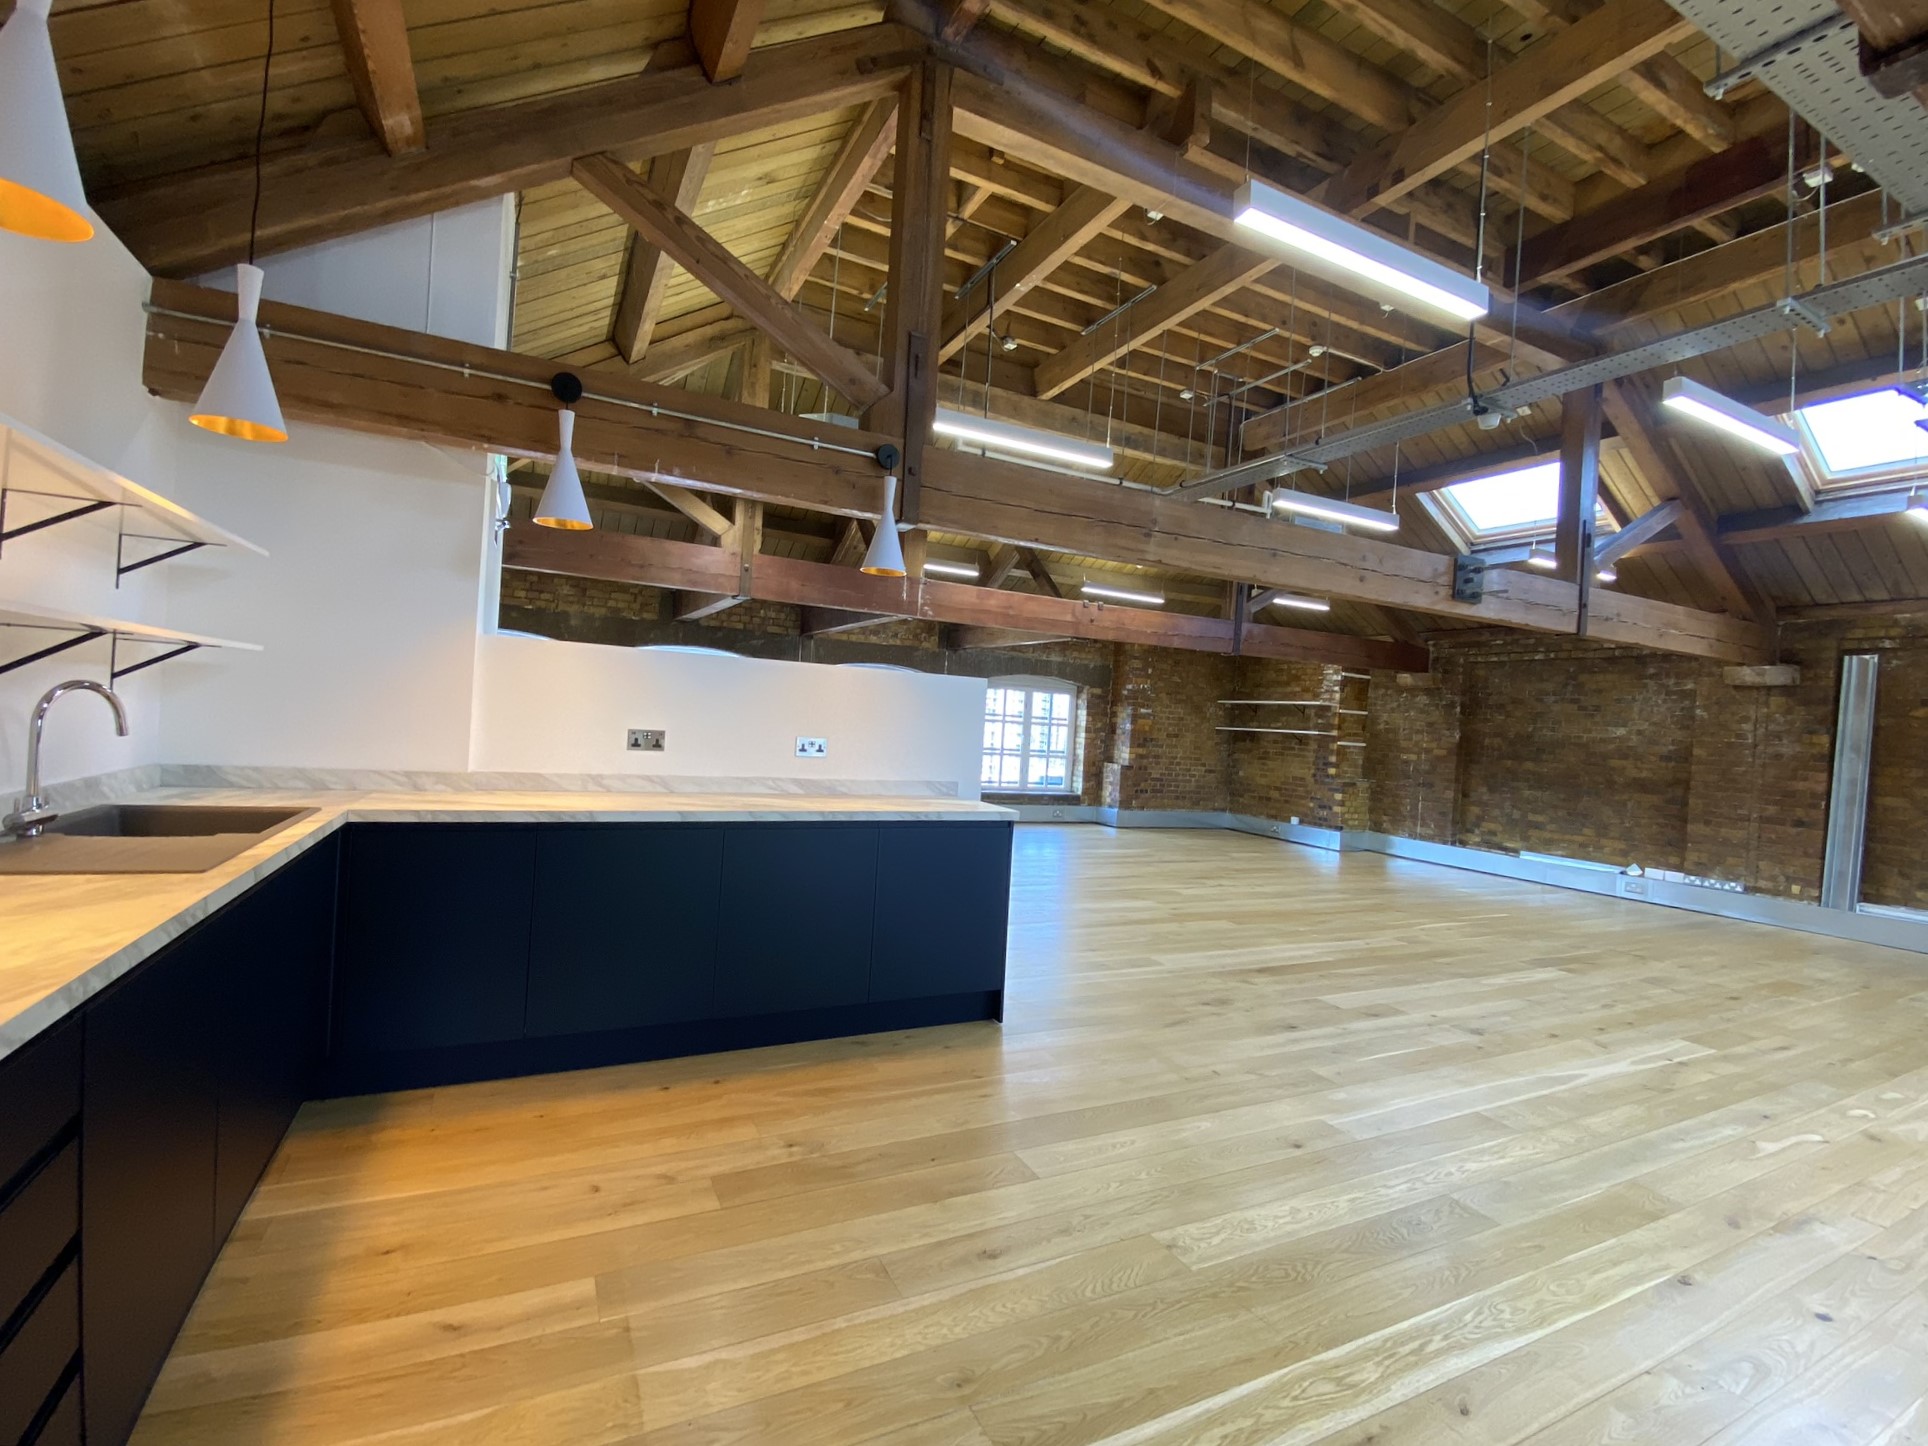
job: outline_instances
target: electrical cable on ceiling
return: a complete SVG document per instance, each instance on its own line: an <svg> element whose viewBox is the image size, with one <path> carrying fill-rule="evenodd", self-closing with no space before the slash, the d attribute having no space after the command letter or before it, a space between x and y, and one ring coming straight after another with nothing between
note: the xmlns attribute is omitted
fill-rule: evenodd
<svg viewBox="0 0 1928 1446"><path fill-rule="evenodd" d="M276 8L275 0L268 0L266 46L264 53L258 121L254 147L253 186L249 231L248 264L255 265L258 222L262 191L263 157L270 88L271 67L275 44Z"/></svg>

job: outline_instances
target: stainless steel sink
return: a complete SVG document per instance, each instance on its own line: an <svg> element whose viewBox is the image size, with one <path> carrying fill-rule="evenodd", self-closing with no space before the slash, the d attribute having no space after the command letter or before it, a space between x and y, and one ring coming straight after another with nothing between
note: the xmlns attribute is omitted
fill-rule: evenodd
<svg viewBox="0 0 1928 1446"><path fill-rule="evenodd" d="M281 806L163 804L105 804L48 820L41 835L0 845L0 874L158 873L203 872L229 860L267 836L313 813L313 809Z"/></svg>

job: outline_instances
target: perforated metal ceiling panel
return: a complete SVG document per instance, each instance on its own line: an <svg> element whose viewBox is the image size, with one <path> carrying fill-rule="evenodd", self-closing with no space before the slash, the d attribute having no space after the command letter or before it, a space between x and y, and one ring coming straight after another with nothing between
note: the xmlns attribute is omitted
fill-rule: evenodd
<svg viewBox="0 0 1928 1446"><path fill-rule="evenodd" d="M1887 100L1860 76L1857 32L1830 0L1669 0L1673 7L1721 47L1726 66L1744 66L1898 199L1909 214L1928 211L1928 111L1911 95ZM1816 33L1790 45L1808 29Z"/></svg>

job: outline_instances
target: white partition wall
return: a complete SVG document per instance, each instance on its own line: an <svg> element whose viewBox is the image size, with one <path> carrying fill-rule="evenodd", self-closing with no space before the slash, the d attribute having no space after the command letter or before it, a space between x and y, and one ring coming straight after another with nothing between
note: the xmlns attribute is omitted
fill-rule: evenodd
<svg viewBox="0 0 1928 1446"><path fill-rule="evenodd" d="M491 634L480 640L471 767L477 770L778 781L789 789L829 783L891 786L977 798L985 685L982 680L931 674L568 643ZM668 743L661 753L626 750L628 728L665 729ZM799 736L827 739L825 757L796 757Z"/></svg>

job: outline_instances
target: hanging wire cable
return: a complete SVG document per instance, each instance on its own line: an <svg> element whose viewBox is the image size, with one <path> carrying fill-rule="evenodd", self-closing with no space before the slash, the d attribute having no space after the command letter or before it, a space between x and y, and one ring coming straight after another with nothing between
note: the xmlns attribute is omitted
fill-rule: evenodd
<svg viewBox="0 0 1928 1446"><path fill-rule="evenodd" d="M253 191L250 214L248 261L251 266L256 260L256 246L263 181L263 157L269 100L271 69L275 44L276 0L268 0L266 46L264 53L258 120L254 146Z"/></svg>

